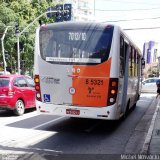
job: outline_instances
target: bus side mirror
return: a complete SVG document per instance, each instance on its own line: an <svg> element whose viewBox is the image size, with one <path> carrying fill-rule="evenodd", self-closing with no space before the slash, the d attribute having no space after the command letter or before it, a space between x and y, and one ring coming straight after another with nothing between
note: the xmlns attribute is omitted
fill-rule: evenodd
<svg viewBox="0 0 160 160"><path fill-rule="evenodd" d="M143 58L141 59L142 69L146 68L145 67L145 59Z"/></svg>

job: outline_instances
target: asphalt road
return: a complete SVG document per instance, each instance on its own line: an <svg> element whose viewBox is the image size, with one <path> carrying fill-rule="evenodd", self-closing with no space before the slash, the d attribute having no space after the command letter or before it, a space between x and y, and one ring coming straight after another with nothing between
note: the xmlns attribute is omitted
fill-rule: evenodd
<svg viewBox="0 0 160 160"><path fill-rule="evenodd" d="M12 113L8 113L8 118L6 111L4 117L4 113L0 113L0 119L5 118L6 122L3 126L7 128L8 133L10 131L12 136L11 136L7 143L2 141L3 138L0 139L1 150L19 150L45 153L52 154L50 153L63 154L98 154L112 154L139 153L143 145L145 138L146 133L149 127L153 112L154 112L154 108L149 108L150 105L155 95L149 95L143 94L137 104L136 108L130 112L127 118L123 120L119 121L89 120L91 119L78 119L63 117L48 115L40 115L36 114L36 111L30 111L23 116L26 118L12 116ZM27 116L31 114L34 116ZM0 128L2 128L1 124Z"/></svg>

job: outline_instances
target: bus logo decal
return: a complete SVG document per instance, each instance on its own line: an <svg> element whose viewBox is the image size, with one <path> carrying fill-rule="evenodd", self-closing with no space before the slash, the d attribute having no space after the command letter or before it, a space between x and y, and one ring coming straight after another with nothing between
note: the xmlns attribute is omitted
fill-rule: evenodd
<svg viewBox="0 0 160 160"><path fill-rule="evenodd" d="M60 79L59 78L49 77L45 77L41 78L41 81L47 84L60 84Z"/></svg>
<svg viewBox="0 0 160 160"><path fill-rule="evenodd" d="M44 94L44 102L50 102L50 95L48 94Z"/></svg>

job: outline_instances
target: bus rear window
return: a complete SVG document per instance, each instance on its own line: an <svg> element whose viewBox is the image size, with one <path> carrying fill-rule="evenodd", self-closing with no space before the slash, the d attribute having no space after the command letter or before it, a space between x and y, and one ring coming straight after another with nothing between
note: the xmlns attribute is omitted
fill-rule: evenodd
<svg viewBox="0 0 160 160"><path fill-rule="evenodd" d="M54 28L47 30L40 30L40 52L41 56L44 60L49 62L52 63L79 64L98 64L103 62L107 60L109 56L112 40L113 31L113 27L108 27L103 29L93 29L73 28L72 29L66 28L60 29L52 27Z"/></svg>

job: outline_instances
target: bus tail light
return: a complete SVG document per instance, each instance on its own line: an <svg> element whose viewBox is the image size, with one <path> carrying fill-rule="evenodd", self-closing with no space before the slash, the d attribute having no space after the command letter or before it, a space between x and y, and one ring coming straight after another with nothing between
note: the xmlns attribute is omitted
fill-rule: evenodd
<svg viewBox="0 0 160 160"><path fill-rule="evenodd" d="M110 106L108 105L113 105L116 101L118 89L118 78L110 78L109 82L108 97L107 105Z"/></svg>
<svg viewBox="0 0 160 160"><path fill-rule="evenodd" d="M41 97L40 88L40 82L39 75L35 75L34 78L35 86L36 94L36 98L38 101L42 101Z"/></svg>

